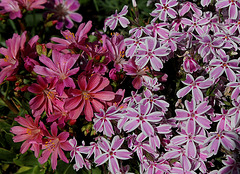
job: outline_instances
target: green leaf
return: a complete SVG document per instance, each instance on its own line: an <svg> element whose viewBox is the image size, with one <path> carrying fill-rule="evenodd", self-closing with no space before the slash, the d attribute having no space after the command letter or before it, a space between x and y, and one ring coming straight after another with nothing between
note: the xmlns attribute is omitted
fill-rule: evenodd
<svg viewBox="0 0 240 174"><path fill-rule="evenodd" d="M46 169L42 168L38 166L32 167L22 166L17 172L16 174L44 174Z"/></svg>
<svg viewBox="0 0 240 174"><path fill-rule="evenodd" d="M96 168L92 168L92 173L97 174L102 174L102 170L98 167L94 167Z"/></svg>
<svg viewBox="0 0 240 174"><path fill-rule="evenodd" d="M5 120L0 119L0 132L4 130L4 131L9 132L12 126L8 124Z"/></svg>
<svg viewBox="0 0 240 174"><path fill-rule="evenodd" d="M72 164L68 164L64 162L59 160L57 165L56 174L76 174L76 171L73 169L73 165Z"/></svg>
<svg viewBox="0 0 240 174"><path fill-rule="evenodd" d="M34 166L39 165L39 163L37 159L34 155L33 152L27 151L27 152L23 154L17 155L17 157L13 160L15 164L17 164L19 166Z"/></svg>
<svg viewBox="0 0 240 174"><path fill-rule="evenodd" d="M0 148L0 152L1 156L0 154L0 160L3 160L7 162L12 162L13 160L14 157L15 159L16 154L10 151L3 148Z"/></svg>

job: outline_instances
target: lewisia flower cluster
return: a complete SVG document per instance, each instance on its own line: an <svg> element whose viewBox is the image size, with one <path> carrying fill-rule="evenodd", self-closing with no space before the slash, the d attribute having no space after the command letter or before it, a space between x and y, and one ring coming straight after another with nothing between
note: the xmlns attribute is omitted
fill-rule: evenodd
<svg viewBox="0 0 240 174"><path fill-rule="evenodd" d="M89 33L92 27L92 22L82 23L75 34L68 30L60 32L64 38L52 37L51 42L46 44L47 48L52 50L52 56L38 55L35 49L38 35L26 42L27 31L20 35L14 34L12 38L6 41L7 48L0 48L0 53L6 57L0 59L0 84L18 74L23 65L33 78L33 82L26 91L36 95L28 101L31 112L23 118L18 116L15 120L21 125L12 127L11 132L15 134L13 138L14 142L22 142L21 153L26 152L28 148L33 151L41 164L45 163L50 157L53 171L56 169L58 156L63 162L69 162L65 154L69 150L74 169L78 171L84 167L89 170L93 167L101 166L113 173L125 173L138 171L142 173L176 174L183 173L230 173L235 174L240 173L239 155L240 151L240 59L238 55L240 46L239 15L237 11L240 7L239 1L217 0L215 4L207 0L202 0L200 4L173 0L161 0L155 3L156 8L149 15L154 18L145 25L133 25L129 31L129 38L117 33L110 35L97 31L90 35L96 39L90 42ZM58 30L65 24L68 29L73 26L70 18L81 23L81 16L71 12L79 8L78 1L56 1L55 6L64 10L66 16L62 17L57 26ZM119 22L123 28L127 28L130 22L127 18L128 6L125 5L120 13L116 12L105 20L104 31L110 30L114 30ZM81 121L88 124L81 128L87 134L91 131L91 141L87 141L75 132L74 126L82 125ZM9 13L10 18L20 17L20 14L7 6L5 1L1 1L0 6L4 7L4 13ZM40 1L27 8L40 8L44 1ZM17 9L20 2L11 0ZM173 76L171 70L177 70Z"/></svg>

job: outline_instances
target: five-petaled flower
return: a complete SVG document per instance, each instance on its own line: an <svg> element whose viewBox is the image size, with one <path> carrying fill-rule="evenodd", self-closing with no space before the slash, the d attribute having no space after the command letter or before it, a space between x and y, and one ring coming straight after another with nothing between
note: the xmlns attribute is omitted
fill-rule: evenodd
<svg viewBox="0 0 240 174"><path fill-rule="evenodd" d="M105 19L104 26L103 30L106 31L108 25L110 29L113 30L115 29L118 23L119 22L122 27L125 28L126 28L129 23L130 23L128 19L125 17L123 16L127 14L128 10L128 6L126 4L121 11L120 13L117 13L117 9L115 12L115 14L114 14L109 17Z"/></svg>
<svg viewBox="0 0 240 174"><path fill-rule="evenodd" d="M125 149L119 149L122 145L124 141L124 138L120 139L119 136L115 136L112 141L111 145L110 147L109 141L102 137L98 144L104 153L100 155L95 159L95 163L97 163L97 166L101 165L106 162L109 161L109 164L108 164L110 172L115 173L119 173L120 171L119 164L117 159L124 160L130 159L132 153Z"/></svg>

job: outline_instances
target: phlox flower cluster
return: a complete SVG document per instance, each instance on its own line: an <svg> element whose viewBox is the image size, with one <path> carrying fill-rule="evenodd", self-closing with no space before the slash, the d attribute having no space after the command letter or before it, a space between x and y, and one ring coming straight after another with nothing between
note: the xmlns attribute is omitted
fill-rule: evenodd
<svg viewBox="0 0 240 174"><path fill-rule="evenodd" d="M148 17L152 17L146 25L134 24L139 20L131 21L132 17L128 19L128 5L124 6L120 13L116 12L105 20L103 31L96 31L91 34L92 22L81 23L75 33L69 30L61 31L62 38L52 37L50 42L43 45L49 50L53 51L51 55L44 54L38 55L36 48L38 35L26 42L27 31L20 35L16 34L6 41L7 48L0 48L0 52L5 58L0 58L0 84L6 82L17 75L23 69L31 75L32 81L24 91L33 95L28 101L31 111L24 118L20 116L14 119L21 125L12 127L11 132L16 135L13 138L14 142L23 142L20 152L24 153L29 149L33 151L41 164L51 160L52 169L56 170L58 157L65 162L69 162L65 154L70 152L71 162L76 171L102 166L111 173L129 173L137 170L141 173L153 174L184 173L240 173L240 76L239 55L240 41L239 18L238 9L240 8L239 1L218 0L214 2L203 0L197 4L187 1L165 0L158 0ZM83 16L72 11L78 10L79 5L78 1L54 0L54 7L64 11L66 16L58 18L57 28L61 30L65 24L68 29L73 27L72 19L80 23ZM117 32L108 37L106 29L115 30L119 21L122 28L129 29L129 36L124 36ZM1 1L0 5L12 19L20 17L20 13L15 13L4 4L6 0ZM39 1L28 8L40 8L44 1ZM80 130L89 135L90 140L77 134ZM136 13L137 4L134 0L132 12ZM12 0L11 3L19 6L20 2ZM90 40L90 34L95 40Z"/></svg>

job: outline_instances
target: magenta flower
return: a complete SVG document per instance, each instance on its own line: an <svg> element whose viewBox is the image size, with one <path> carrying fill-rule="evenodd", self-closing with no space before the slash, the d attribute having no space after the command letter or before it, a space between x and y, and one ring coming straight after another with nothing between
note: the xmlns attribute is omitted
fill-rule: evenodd
<svg viewBox="0 0 240 174"><path fill-rule="evenodd" d="M92 142L91 141L90 146L88 146L89 149L87 157L89 159L92 155L94 152L94 159L95 159L102 154L102 153L98 144L99 143ZM99 137L98 137L95 139L99 139Z"/></svg>
<svg viewBox="0 0 240 174"><path fill-rule="evenodd" d="M160 31L166 30L163 32L158 33L159 37L160 36L158 40L160 41L160 45L167 47L169 47L172 51L176 51L177 49L177 37L175 36L179 36L179 33L173 30L170 30L170 31L166 29L162 28L162 30Z"/></svg>
<svg viewBox="0 0 240 174"><path fill-rule="evenodd" d="M22 14L18 3L16 2L18 1L12 0L2 0L0 3L0 7L4 8L0 11L0 13L6 14L4 13L9 13L9 15L10 19L21 18L22 16Z"/></svg>
<svg viewBox="0 0 240 174"><path fill-rule="evenodd" d="M155 3L156 9L149 14L154 17L156 17L152 20L154 21L158 18L163 21L166 21L167 20L167 16L172 17L170 18L175 18L177 14L177 12L172 8L178 5L178 2L175 0L160 0L160 3Z"/></svg>
<svg viewBox="0 0 240 174"><path fill-rule="evenodd" d="M220 52L219 50L220 59L215 58L210 61L209 65L214 67L210 72L210 77L215 79L219 77L225 72L229 81L232 82L236 81L237 78L236 75L233 70L240 69L238 66L239 62L237 59L229 60L229 56L224 53L226 52Z"/></svg>
<svg viewBox="0 0 240 174"><path fill-rule="evenodd" d="M59 51L66 49L71 49L75 48L80 49L87 50L86 48L85 41L88 37L87 34L90 30L92 26L92 21L88 21L86 25L83 23L79 26L77 31L75 34L70 32L69 30L63 31L61 33L64 37L65 39L54 37L51 38L51 40L58 43L58 44L49 43L46 45L48 48L55 49Z"/></svg>
<svg viewBox="0 0 240 174"><path fill-rule="evenodd" d="M187 109L187 111L182 109L175 109L176 115L175 119L178 120L183 121L187 121L186 126L186 131L191 132L195 132L196 130L196 124L205 129L207 129L211 128L210 124L213 123L206 117L205 113L211 108L211 106L207 106L208 102L205 101L197 105L194 99L193 98L190 102L186 100L185 103L185 105Z"/></svg>
<svg viewBox="0 0 240 174"><path fill-rule="evenodd" d="M238 30L240 33L240 10L238 13L238 17L235 21L234 19L231 24L232 24L231 29L230 27L229 32L232 34L236 31Z"/></svg>
<svg viewBox="0 0 240 174"><path fill-rule="evenodd" d="M65 24L66 28L71 29L74 25L73 20L79 23L82 21L82 15L79 15L81 14L74 12L77 11L79 9L80 5L78 1L76 0L55 0L51 2L50 1L49 7L50 5L50 12L48 13L53 13L53 19L55 19L58 21L56 25L56 29L62 29Z"/></svg>
<svg viewBox="0 0 240 174"><path fill-rule="evenodd" d="M145 103L144 105L141 101L135 109L129 107L125 110L127 110L127 112L125 115L128 119L128 120L123 127L124 131L130 132L134 130L140 126L142 131L146 136L150 136L154 134L154 130L152 124L151 126L150 122L157 122L161 121L163 114L162 112L158 112L158 111L153 112L151 111L152 109L150 103Z"/></svg>
<svg viewBox="0 0 240 174"><path fill-rule="evenodd" d="M126 28L128 24L130 24L129 20L125 17L123 16L126 15L128 12L128 7L126 4L121 11L120 14L119 12L118 14L116 9L115 14L111 15L110 17L106 18L104 23L104 27L103 29L105 33L108 25L110 29L113 30L115 29L118 23L119 22L122 27L125 28Z"/></svg>
<svg viewBox="0 0 240 174"><path fill-rule="evenodd" d="M181 23L182 21L182 25L183 24L191 27L188 28L188 31L193 32L195 30L200 36L204 34L205 33L203 29L202 30L202 26L206 25L209 21L209 19L207 18L201 18L193 16L192 19L192 20L186 18L182 18Z"/></svg>
<svg viewBox="0 0 240 174"><path fill-rule="evenodd" d="M217 130L221 130L230 131L232 129L231 126L231 118L228 113L228 111L222 108L221 109L221 114L216 114L213 118L212 116L212 121L215 122L217 122L217 126L216 128Z"/></svg>
<svg viewBox="0 0 240 174"><path fill-rule="evenodd" d="M225 28L222 29L224 29L223 31L225 32L215 32L214 36L215 35L217 37L222 38L225 43L223 47L229 49L234 48L235 51L239 50L238 49L238 43L240 43L240 38L231 34L229 30Z"/></svg>
<svg viewBox="0 0 240 174"><path fill-rule="evenodd" d="M184 71L188 73L192 73L198 70L200 67L196 60L194 59L192 55L188 54L185 56L184 55L183 62L183 67Z"/></svg>
<svg viewBox="0 0 240 174"><path fill-rule="evenodd" d="M157 40L156 38L148 37L145 40L145 44L140 47L137 51L137 55L136 64L140 66L140 68L142 68L146 66L149 61L150 61L152 67L155 71L159 71L163 68L163 64L159 57L165 56L169 54L169 49L166 47L160 47L156 48L157 46Z"/></svg>
<svg viewBox="0 0 240 174"><path fill-rule="evenodd" d="M168 159L179 159L179 160L181 164L181 168L185 171L190 171L192 166L192 164L186 153L186 149L182 147L176 146L170 146L169 148L168 146L168 151L164 154L164 158L167 160Z"/></svg>
<svg viewBox="0 0 240 174"><path fill-rule="evenodd" d="M182 131L179 136L175 136L171 139L171 143L173 143L175 145L181 145L185 144L186 151L186 155L190 158L196 158L197 152L197 148L198 144L203 144L206 138L205 136L201 135L196 135L196 133L194 132Z"/></svg>
<svg viewBox="0 0 240 174"><path fill-rule="evenodd" d="M216 57L217 56L216 51L217 50L222 48L220 47L222 47L224 43L222 39L223 38L211 38L211 36L209 35L204 35L202 36L201 37L201 38L199 42L200 44L200 48L199 46L198 52L201 56L203 58L204 62L208 62L207 58L210 54Z"/></svg>
<svg viewBox="0 0 240 174"><path fill-rule="evenodd" d="M38 159L39 163L44 164L48 159L51 154L51 161L52 169L55 170L57 165L57 160L58 156L59 156L61 160L67 163L68 163L68 160L63 151L63 150L68 151L72 150L72 148L70 144L67 140L68 136L69 138L69 133L67 132L62 132L58 135L57 136L58 131L57 127L57 123L54 122L51 126L51 130L52 136L51 135L47 136L48 138L44 143L42 148L45 149L42 153L40 158Z"/></svg>
<svg viewBox="0 0 240 174"><path fill-rule="evenodd" d="M89 150L89 147L82 145L84 146L77 146L77 141L74 136L74 138L69 140L70 145L72 146L72 151L71 149L70 155L72 159L72 161L75 157L75 162L76 162L73 167L77 171L82 168L83 168L84 165L86 165L83 157L81 153L87 154Z"/></svg>
<svg viewBox="0 0 240 174"><path fill-rule="evenodd" d="M204 7L209 5L211 1L212 0L201 0L201 5Z"/></svg>
<svg viewBox="0 0 240 174"><path fill-rule="evenodd" d="M72 69L71 69L74 65L78 59L79 55L77 54L62 54L59 52L53 49L52 53L52 57L53 61L49 58L44 55L40 56L39 59L42 63L46 65L47 67L36 65L33 70L37 73L44 76L52 78L57 78L56 87L57 93L61 96L63 93L64 88L67 87L75 88L75 84L72 78L68 77L77 73L79 69L79 67Z"/></svg>
<svg viewBox="0 0 240 174"><path fill-rule="evenodd" d="M240 2L237 0L219 0L215 5L217 9L220 9L228 7L228 14L229 18L234 19L236 19L238 16L238 8L240 8Z"/></svg>
<svg viewBox="0 0 240 174"><path fill-rule="evenodd" d="M132 153L125 149L119 149L123 143L124 142L124 138L120 139L119 136L115 136L112 141L112 142L110 147L109 141L108 141L104 138L103 138L99 141L99 145L100 147L104 152L103 154L98 156L95 160L95 162L97 165L98 166L109 161L108 165L109 169L110 172L115 173L119 173L120 171L119 164L117 159L124 160L130 159Z"/></svg>
<svg viewBox="0 0 240 174"><path fill-rule="evenodd" d="M126 53L125 51L126 56L131 58L136 54L136 50L140 47L141 44L145 44L144 43L141 38L126 38L124 41L127 47Z"/></svg>
<svg viewBox="0 0 240 174"><path fill-rule="evenodd" d="M53 105L55 104L56 100L59 100L59 96L57 94L55 87L56 82L55 79L52 79L49 84L47 80L47 79L44 78L38 75L37 80L38 83L34 83L30 86L28 87L28 91L37 94L37 96L36 96L30 100L29 104L31 109L34 116L41 115L43 111L47 111L46 112L49 116L53 111Z"/></svg>
<svg viewBox="0 0 240 174"><path fill-rule="evenodd" d="M192 91L192 95L193 99L197 102L203 101L203 94L201 90L199 89L206 89L210 87L213 83L213 80L209 79L207 79L205 80L203 76L200 76L195 79L197 80L194 80L193 76L191 74L187 74L186 79L185 81L181 81L187 86L179 90L177 93L178 98L184 97L186 95L191 91Z"/></svg>
<svg viewBox="0 0 240 174"><path fill-rule="evenodd" d="M156 110L160 111L165 114L167 112L169 105L169 103L165 101L165 97L163 95L161 96L154 94L147 89L144 93L143 92L145 98L142 99L143 104L150 103L150 107L153 109L158 109Z"/></svg>
<svg viewBox="0 0 240 174"><path fill-rule="evenodd" d="M239 101L240 99L240 94L239 96L240 92L240 82L231 82L227 84L227 86L233 88L233 90L231 94L231 98L233 101L233 99L237 101Z"/></svg>
<svg viewBox="0 0 240 174"><path fill-rule="evenodd" d="M184 16L184 14L185 14L191 9L193 12L199 16L202 16L202 12L199 8L195 3L187 2L185 2L182 6L180 10L179 9L179 14L180 16Z"/></svg>
<svg viewBox="0 0 240 174"><path fill-rule="evenodd" d="M150 30L146 27L141 26L139 27L134 28L130 30L129 29L129 34L132 34L134 37L139 38L141 37L144 32L145 34L150 35L151 34L151 30Z"/></svg>
<svg viewBox="0 0 240 174"><path fill-rule="evenodd" d="M219 174L226 174L230 173L233 174L237 173L236 174L240 173L240 162L238 161L236 161L236 159L229 155L226 156L227 159L222 161L222 162L225 166L219 170Z"/></svg>
<svg viewBox="0 0 240 174"><path fill-rule="evenodd" d="M114 106L112 106L108 108L106 112L104 112L101 108L100 113L95 113L95 117L97 117L93 119L94 123L94 129L99 132L103 132L103 134L109 137L110 137L115 134L114 133L111 121L109 120L114 120L119 118L119 115L117 113L118 111L116 107Z"/></svg>
<svg viewBox="0 0 240 174"><path fill-rule="evenodd" d="M17 34L13 34L13 36L12 38L7 40L6 43L7 48L0 48L0 53L4 55L6 57L2 59L0 59L0 66L1 70L0 77L0 84L4 81L5 77L9 77L15 74L18 68L19 62L20 61L19 54L20 49L23 49L23 46L26 40L24 39L26 39L25 34L26 36L26 32L24 32L21 37Z"/></svg>
<svg viewBox="0 0 240 174"><path fill-rule="evenodd" d="M239 127L240 121L240 99L239 99L236 101L233 100L232 103L233 107L228 110L228 114L231 118L231 126L232 128L236 128Z"/></svg>
<svg viewBox="0 0 240 174"><path fill-rule="evenodd" d="M53 106L53 112L51 114L47 115L49 117L45 120L48 122L52 122L57 121L59 127L62 128L66 125L64 124L68 122L67 121L71 120L70 115L71 115L73 111L65 109L64 106L65 102L60 100L56 100Z"/></svg>
<svg viewBox="0 0 240 174"><path fill-rule="evenodd" d="M26 152L29 148L31 145L31 151L32 149L35 153L35 157L37 158L39 154L41 147L42 141L42 137L44 136L43 132L47 130L41 121L39 126L39 122L40 116L37 116L34 121L30 115L25 115L25 118L19 116L14 120L16 121L23 126L15 126L11 128L11 132L14 134L16 134L17 135L13 137L13 141L16 142L26 141L22 144L20 151L22 154Z"/></svg>
<svg viewBox="0 0 240 174"><path fill-rule="evenodd" d="M114 99L115 95L114 92L110 91L102 91L103 89L109 85L109 81L107 78L103 77L98 74L95 74L90 77L87 84L87 77L83 75L79 75L78 79L78 83L80 90L76 89L72 89L68 92L72 95L72 97L66 100L65 107L67 109L76 111L74 112L76 113L70 117L73 119L77 119L84 109L84 112L86 120L91 121L93 117L93 111L100 112L100 109L104 109L104 105L106 101L110 101Z"/></svg>
<svg viewBox="0 0 240 174"><path fill-rule="evenodd" d="M122 35L118 34L114 34L111 39L106 39L106 46L108 51L109 57L109 58L113 60L114 64L114 66L118 72L119 71L122 69L122 66L125 62L124 55L125 57L125 46L124 37Z"/></svg>
<svg viewBox="0 0 240 174"><path fill-rule="evenodd" d="M238 135L235 133L231 131L223 131L219 130L218 132L211 132L209 137L205 140L205 144L208 144L207 150L208 148L209 153L212 153L216 155L220 146L220 144L227 150L234 150L236 147L236 143L234 142L238 140Z"/></svg>
<svg viewBox="0 0 240 174"><path fill-rule="evenodd" d="M152 31L152 36L155 37L158 35L161 37L161 36L165 36L168 35L169 31L168 29L164 28L162 28L170 25L167 23L152 23L146 26L147 28L148 29Z"/></svg>
<svg viewBox="0 0 240 174"><path fill-rule="evenodd" d="M48 1L46 0L16 0L21 8L23 8L29 11L31 11L35 9L43 9L46 7L42 6Z"/></svg>
<svg viewBox="0 0 240 174"><path fill-rule="evenodd" d="M130 58L126 64L124 64L123 68L127 75L130 75L134 77L134 80L132 82L133 87L136 89L140 89L142 87L143 81L143 77L148 75L147 74L146 72L148 72L146 68L140 68L137 64L136 66L135 59L136 58L132 58L131 60Z"/></svg>

